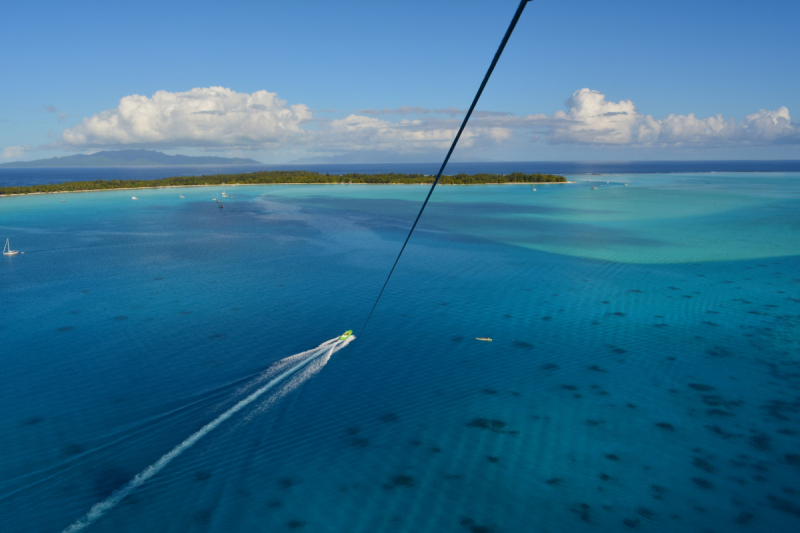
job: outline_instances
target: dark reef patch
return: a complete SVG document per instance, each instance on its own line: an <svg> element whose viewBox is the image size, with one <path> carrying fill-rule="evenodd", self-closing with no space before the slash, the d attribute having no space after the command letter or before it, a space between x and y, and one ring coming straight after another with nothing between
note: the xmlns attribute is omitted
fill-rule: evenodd
<svg viewBox="0 0 800 533"><path fill-rule="evenodd" d="M81 445L72 443L65 445L62 451L65 456L73 456L81 454L85 451Z"/></svg>
<svg viewBox="0 0 800 533"><path fill-rule="evenodd" d="M22 426L34 426L39 424L45 420L45 417L41 416L33 416L22 420L21 423Z"/></svg>
<svg viewBox="0 0 800 533"><path fill-rule="evenodd" d="M710 490L714 488L713 484L709 481L703 478L699 478L695 477L691 479L693 483L697 486L706 490Z"/></svg>
<svg viewBox="0 0 800 533"><path fill-rule="evenodd" d="M640 520L638 519L632 518L628 518L622 520L623 525L629 528L636 528L640 525Z"/></svg>
<svg viewBox="0 0 800 533"><path fill-rule="evenodd" d="M723 347L718 346L714 346L705 350L706 354L713 357L726 357L732 354L729 350Z"/></svg>
<svg viewBox="0 0 800 533"><path fill-rule="evenodd" d="M654 424L659 428L672 432L676 431L673 425L665 422L659 422Z"/></svg>
<svg viewBox="0 0 800 533"><path fill-rule="evenodd" d="M397 420L398 419L397 415L392 413L388 413L379 417L379 420L386 423L393 422Z"/></svg>
<svg viewBox="0 0 800 533"><path fill-rule="evenodd" d="M414 477L407 475L400 474L402 475L397 475L392 478L389 483L384 484L383 487L384 489L389 490L399 487L414 487Z"/></svg>
<svg viewBox="0 0 800 533"><path fill-rule="evenodd" d="M499 433L510 433L504 430L507 424L501 420L481 418L476 418L466 424L468 427L486 430Z"/></svg>
<svg viewBox="0 0 800 533"><path fill-rule="evenodd" d="M787 464L794 466L800 467L800 454L796 454L790 453L784 455L784 459Z"/></svg>
<svg viewBox="0 0 800 533"><path fill-rule="evenodd" d="M209 339L214 340L223 339L227 337L227 335L222 333L216 333L218 334L213 334L208 337Z"/></svg>
<svg viewBox="0 0 800 533"><path fill-rule="evenodd" d="M562 484L564 480L561 478L553 478L546 480L545 483L551 486L556 486Z"/></svg>
<svg viewBox="0 0 800 533"><path fill-rule="evenodd" d="M728 411L726 411L716 408L712 409L708 409L707 414L710 416L718 416L731 417L736 416L735 414Z"/></svg>
<svg viewBox="0 0 800 533"><path fill-rule="evenodd" d="M748 525L752 523L755 518L753 514L749 512L743 511L733 518L733 522L738 525Z"/></svg>
<svg viewBox="0 0 800 533"><path fill-rule="evenodd" d="M65 333L71 331L75 329L73 326L62 326L64 327L57 328L57 330L56 331L60 333Z"/></svg>
<svg viewBox="0 0 800 533"><path fill-rule="evenodd" d="M193 479L196 481L201 482L209 480L212 476L211 472L205 471L198 471L193 474Z"/></svg>
<svg viewBox="0 0 800 533"><path fill-rule="evenodd" d="M531 350L534 349L534 345L531 343L523 341L518 340L514 340L513 342L512 340L512 346L519 349Z"/></svg>
<svg viewBox="0 0 800 533"><path fill-rule="evenodd" d="M714 466L707 460L703 458L699 457L693 457L692 465L708 473L713 473L715 470Z"/></svg>
<svg viewBox="0 0 800 533"><path fill-rule="evenodd" d="M800 518L800 506L791 501L787 499L780 498L772 495L768 495L767 499L772 507L776 509L795 516Z"/></svg>
<svg viewBox="0 0 800 533"><path fill-rule="evenodd" d="M756 449L763 452L768 452L771 448L771 438L767 435L763 433L759 433L752 436L749 440L750 444Z"/></svg>
<svg viewBox="0 0 800 533"><path fill-rule="evenodd" d="M293 487L300 482L288 477L283 477L278 480L278 487L284 490L287 490Z"/></svg>
<svg viewBox="0 0 800 533"><path fill-rule="evenodd" d="M499 457L495 456L488 455L487 457L486 455L487 460L491 463L498 463L500 459Z"/></svg>
<svg viewBox="0 0 800 533"><path fill-rule="evenodd" d="M688 386L693 389L696 390L706 392L711 391L715 389L713 386L701 384L693 383L689 383Z"/></svg>
<svg viewBox="0 0 800 533"><path fill-rule="evenodd" d="M574 514L578 515L580 519L584 522L591 523L590 506L586 503L580 503L577 505L572 507L571 512Z"/></svg>
<svg viewBox="0 0 800 533"><path fill-rule="evenodd" d="M301 520L294 519L287 521L287 528L291 530L297 529L301 528L306 525L306 522Z"/></svg>
<svg viewBox="0 0 800 533"><path fill-rule="evenodd" d="M113 316L113 320L118 321L124 321L129 319L129 317L124 315Z"/></svg>
<svg viewBox="0 0 800 533"><path fill-rule="evenodd" d="M480 525L476 523L472 518L465 517L460 520L459 524L464 527L468 529L472 533L492 533L493 529L488 526Z"/></svg>
<svg viewBox="0 0 800 533"><path fill-rule="evenodd" d="M738 436L732 433L728 433L717 425L708 425L704 427L708 430L724 439L728 439L736 436Z"/></svg>
<svg viewBox="0 0 800 533"><path fill-rule="evenodd" d="M744 402L741 400L725 400L722 396L717 395L704 394L702 397L702 401L707 405L714 407L723 407L726 409L731 410L734 408L741 406Z"/></svg>

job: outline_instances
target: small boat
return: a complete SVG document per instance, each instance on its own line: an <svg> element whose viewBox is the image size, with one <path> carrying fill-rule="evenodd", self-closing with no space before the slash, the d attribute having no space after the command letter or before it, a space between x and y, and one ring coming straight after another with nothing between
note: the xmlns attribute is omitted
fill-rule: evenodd
<svg viewBox="0 0 800 533"><path fill-rule="evenodd" d="M134 196L133 195L132 200L138 200L138 198Z"/></svg>
<svg viewBox="0 0 800 533"><path fill-rule="evenodd" d="M483 337L479 337L481 338L476 338L476 340L483 341L492 342L492 340L491 338Z"/></svg>
<svg viewBox="0 0 800 533"><path fill-rule="evenodd" d="M222 203L219 203L218 206L218 208L222 209L224 207Z"/></svg>
<svg viewBox="0 0 800 533"><path fill-rule="evenodd" d="M9 239L7 238L3 251L3 255L5 255L10 256L19 254L19 251L11 250L10 245Z"/></svg>
<svg viewBox="0 0 800 533"><path fill-rule="evenodd" d="M225 191L224 191L221 193L222 197L227 197L227 193L226 195Z"/></svg>
<svg viewBox="0 0 800 533"><path fill-rule="evenodd" d="M345 333L340 336L339 340L345 340L352 336L352 330L347 330Z"/></svg>
<svg viewBox="0 0 800 533"><path fill-rule="evenodd" d="M536 191L536 188L531 189L534 191Z"/></svg>
<svg viewBox="0 0 800 533"><path fill-rule="evenodd" d="M186 198L182 195L180 196L178 197L182 199Z"/></svg>

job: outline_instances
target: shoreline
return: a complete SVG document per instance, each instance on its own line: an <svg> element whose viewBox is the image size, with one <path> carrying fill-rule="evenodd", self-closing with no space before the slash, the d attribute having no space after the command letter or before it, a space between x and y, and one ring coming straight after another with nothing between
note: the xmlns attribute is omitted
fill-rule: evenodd
<svg viewBox="0 0 800 533"><path fill-rule="evenodd" d="M242 184L233 183L227 184L168 185L141 187L96 189L77 190L67 191L53 191L22 193L2 194L0 198L6 198L22 196L63 194L104 192L134 190L162 189L177 188L204 187L214 187L227 186L231 187L244 186L266 186L289 185L318 186L339 186L356 185L377 186L398 185L411 186L415 185L420 186L427 186L432 184L424 183L306 183L288 183L264 183ZM565 181L563 182L523 182L501 183L459 184L439 184L436 186L466 186L511 185L548 185L573 184L577 181Z"/></svg>

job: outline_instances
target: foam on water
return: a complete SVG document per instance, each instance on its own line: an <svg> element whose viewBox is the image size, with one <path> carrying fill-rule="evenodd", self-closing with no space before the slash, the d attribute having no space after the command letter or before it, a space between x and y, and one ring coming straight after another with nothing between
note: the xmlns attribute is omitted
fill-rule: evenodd
<svg viewBox="0 0 800 533"><path fill-rule="evenodd" d="M287 379L294 376L289 385L280 390L280 397L294 389L319 371L327 362L332 354L349 344L355 337L351 336L344 340L333 339L322 344L314 349L288 357L276 363L275 368L268 369L257 381L269 380L268 382L200 429L144 470L105 500L94 505L86 515L65 529L64 533L72 533L86 528L112 509L139 487L166 467L170 462L190 448L202 438L235 414ZM260 406L258 412L262 411L269 407L271 403ZM303 370L316 363L311 372ZM248 418L249 420L258 413L252 413Z"/></svg>

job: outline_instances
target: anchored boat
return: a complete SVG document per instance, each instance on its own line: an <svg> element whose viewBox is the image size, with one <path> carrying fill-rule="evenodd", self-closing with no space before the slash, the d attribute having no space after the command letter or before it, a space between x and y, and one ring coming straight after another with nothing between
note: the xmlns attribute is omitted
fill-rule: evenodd
<svg viewBox="0 0 800 533"><path fill-rule="evenodd" d="M7 256L15 255L19 254L19 251L11 250L10 245L9 239L7 238L3 251L3 255L9 255Z"/></svg>

